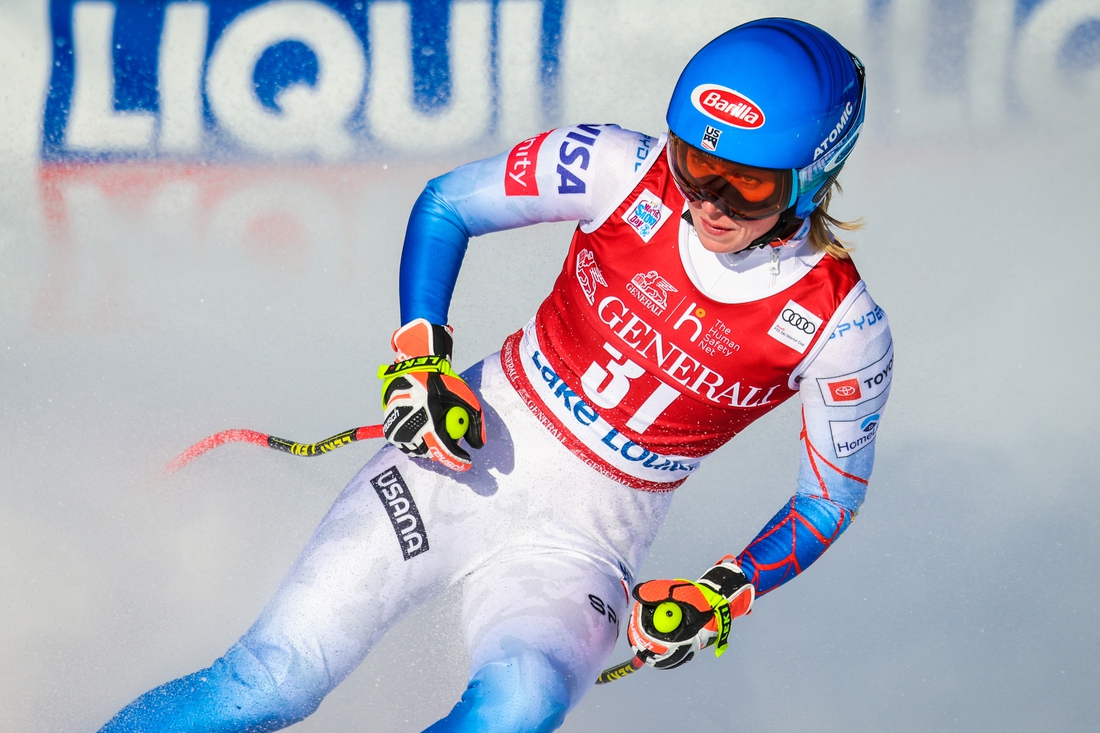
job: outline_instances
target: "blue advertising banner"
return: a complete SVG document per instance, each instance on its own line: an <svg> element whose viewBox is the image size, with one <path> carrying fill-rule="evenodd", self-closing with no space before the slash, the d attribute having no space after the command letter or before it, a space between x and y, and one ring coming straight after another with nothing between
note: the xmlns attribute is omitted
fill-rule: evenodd
<svg viewBox="0 0 1100 733"><path fill-rule="evenodd" d="M410 2L347 0L210 0L206 2L151 0L52 0L50 7L53 60L43 123L42 158L48 160L305 158L326 161L373 158L390 153L439 153L495 136L516 140L541 129L554 118L564 0L421 0Z"/></svg>
<svg viewBox="0 0 1100 733"><path fill-rule="evenodd" d="M406 186L407 194L383 215L393 225L387 251L398 251L405 211L424 182L455 164L499 153L561 122L611 121L655 135L662 130L668 95L686 59L719 30L768 14L792 15L826 27L864 59L870 80L868 126L856 164L870 157L875 145L1089 123L1100 111L1100 0L986 0L956 4L935 0L849 0L827 4L805 0L723 0L613 0L569 3L559 0L33 0L35 24L0 23L0 55L22 60L21 98L30 112L0 138L32 157L44 230L46 268L33 312L38 328L115 330L136 312L155 313L164 294L156 279L136 274L163 268L194 275L179 282L200 282L213 263L240 282L290 277L324 290L371 262L364 244L380 242L377 219L363 215L364 205ZM690 17L700 22L659 22Z"/></svg>

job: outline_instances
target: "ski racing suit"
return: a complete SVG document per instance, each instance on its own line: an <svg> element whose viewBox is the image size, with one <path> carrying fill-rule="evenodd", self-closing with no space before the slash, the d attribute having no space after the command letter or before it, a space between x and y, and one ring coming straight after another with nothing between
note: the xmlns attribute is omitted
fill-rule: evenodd
<svg viewBox="0 0 1100 733"><path fill-rule="evenodd" d="M484 407L488 439L469 472L456 473L387 445L367 463L342 492L256 623L211 667L148 691L112 719L104 731L254 731L278 729L308 716L403 614L461 581L464 635L471 662L470 685L452 712L429 731L553 731L606 665L630 602L629 591L678 487L716 448L797 392L802 403L801 466L796 492L737 558L760 596L803 572L847 529L863 499L873 463L875 437L891 381L893 348L885 314L872 300L851 261L812 251L804 229L783 244L724 256L704 250L686 214L685 200L669 174L663 136L655 138L614 126L581 125L544 132L500 155L464 166L430 182L411 213L401 264L402 323L419 317L443 325L469 237L546 221L579 220L566 261L552 292L528 324L464 376Z"/></svg>

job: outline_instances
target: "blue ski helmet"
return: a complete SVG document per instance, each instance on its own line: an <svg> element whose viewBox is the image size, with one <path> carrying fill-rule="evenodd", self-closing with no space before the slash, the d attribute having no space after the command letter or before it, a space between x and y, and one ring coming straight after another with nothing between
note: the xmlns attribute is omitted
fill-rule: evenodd
<svg viewBox="0 0 1100 733"><path fill-rule="evenodd" d="M802 220L816 209L853 148L863 123L865 110L864 70L861 62L830 35L809 23L783 18L769 18L738 25L706 45L689 62L677 82L666 116L670 131L682 141L713 156L745 166L790 170L792 178L785 210L794 207L795 216Z"/></svg>

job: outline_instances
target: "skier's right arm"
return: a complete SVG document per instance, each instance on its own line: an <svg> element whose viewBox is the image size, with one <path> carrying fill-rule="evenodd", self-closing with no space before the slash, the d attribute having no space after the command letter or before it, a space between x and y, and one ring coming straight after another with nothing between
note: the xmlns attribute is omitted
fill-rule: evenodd
<svg viewBox="0 0 1100 733"><path fill-rule="evenodd" d="M401 324L392 341L398 362L382 367L385 436L405 452L429 457L459 472L471 467L470 455L457 443L463 437L473 449L484 445L481 409L476 396L450 367L451 331L445 324L458 272L470 237L540 222L577 220L584 222L609 215L637 176L636 171L651 153L655 139L613 126L582 125L556 129L517 144L509 152L461 167L430 182L413 207L405 237L400 274Z"/></svg>
<svg viewBox="0 0 1100 733"><path fill-rule="evenodd" d="M469 237L543 222L562 221L592 221L604 216L625 196L641 165L647 162L657 139L609 125L582 125L558 128L519 143L506 153L468 164L430 181L414 206L408 224L402 254L400 276L401 324L420 318L436 324L446 324L450 302Z"/></svg>

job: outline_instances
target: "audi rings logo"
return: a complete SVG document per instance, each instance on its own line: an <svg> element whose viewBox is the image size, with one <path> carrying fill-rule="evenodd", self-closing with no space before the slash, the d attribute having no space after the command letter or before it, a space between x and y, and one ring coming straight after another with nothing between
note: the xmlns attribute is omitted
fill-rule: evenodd
<svg viewBox="0 0 1100 733"><path fill-rule="evenodd" d="M788 307L781 314L781 319L785 322L807 334L813 334L816 330L817 326L808 319Z"/></svg>
<svg viewBox="0 0 1100 733"><path fill-rule="evenodd" d="M808 309L793 300L788 300L777 315L768 332L771 337L800 353L805 354L824 321Z"/></svg>
<svg viewBox="0 0 1100 733"><path fill-rule="evenodd" d="M856 393L857 389L855 386L849 385L835 387L834 391L837 396L842 398L851 397Z"/></svg>

